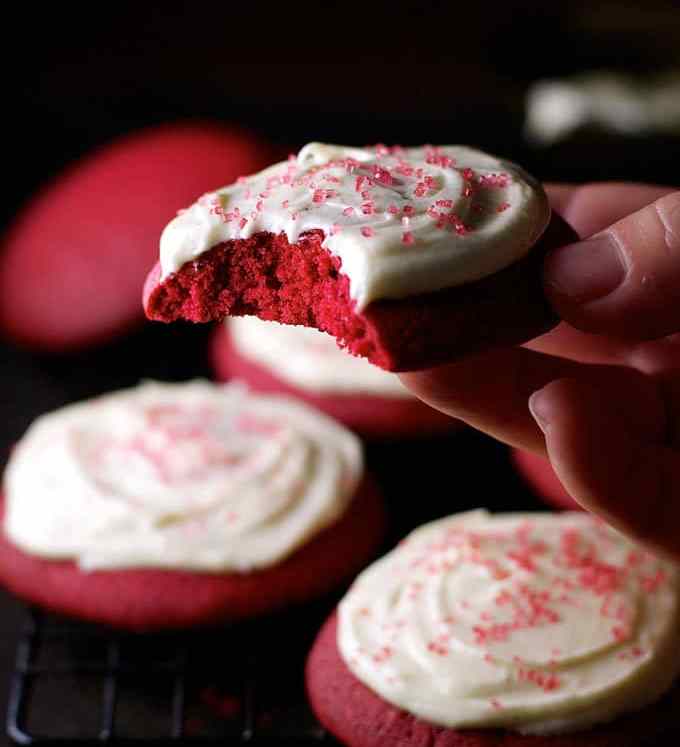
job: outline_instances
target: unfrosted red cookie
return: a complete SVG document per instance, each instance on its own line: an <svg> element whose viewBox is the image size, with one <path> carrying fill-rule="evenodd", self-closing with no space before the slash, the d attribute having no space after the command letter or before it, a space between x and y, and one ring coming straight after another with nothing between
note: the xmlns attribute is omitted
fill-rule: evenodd
<svg viewBox="0 0 680 747"><path fill-rule="evenodd" d="M555 736L528 736L501 730L454 730L436 726L403 711L385 701L369 689L352 674L340 656L336 642L337 628L337 616L335 612L323 626L311 650L306 667L306 680L308 696L313 710L319 720L328 731L349 747L386 747L393 744L402 747L567 747L646 747L661 744L670 744L670 741L657 741L665 731L677 722L676 714L680 701L680 688L676 687L660 702L641 711L619 719L613 723L576 734Z"/></svg>
<svg viewBox="0 0 680 747"><path fill-rule="evenodd" d="M3 239L0 254L0 333L21 344L41 350L56 351L78 348L114 337L144 319L138 299L149 267L157 255L159 233L178 210L205 190L262 168L272 157L271 147L249 133L210 122L164 125L128 135L89 154L47 184L19 213Z"/></svg>
<svg viewBox="0 0 680 747"><path fill-rule="evenodd" d="M274 393L286 394L302 400L333 417L365 437L383 439L416 437L451 431L462 426L461 422L423 403L414 397L394 396L338 392L316 392L291 384L274 371L247 358L239 352L231 339L228 327L220 324L214 331L210 345L210 359L217 381L236 379L244 380L253 390Z"/></svg>
<svg viewBox="0 0 680 747"><path fill-rule="evenodd" d="M310 143L295 157L243 181L206 195L165 227L160 244L160 261L147 278L143 302L149 319L167 322L182 319L198 322L243 315L314 327L332 334L350 351L389 371L403 371L429 367L495 346L521 343L549 329L557 321L542 293L541 270L545 252L578 238L559 216L550 213L546 195L539 184L515 165L459 145L408 149L380 147L359 149Z"/></svg>
<svg viewBox="0 0 680 747"><path fill-rule="evenodd" d="M516 469L522 477L537 494L551 504L559 508L574 510L582 508L567 492L555 473L548 459L532 452L518 449L511 449L511 458Z"/></svg>
<svg viewBox="0 0 680 747"><path fill-rule="evenodd" d="M0 581L13 593L26 601L57 613L131 630L149 630L204 625L262 615L286 606L306 601L329 591L358 572L374 555L382 539L385 526L383 506L378 492L369 480L365 480L343 517L281 563L264 570L248 573L205 573L150 569L83 571L72 561L53 561L24 552L11 543L4 533L0 533ZM0 520L4 509L4 499L0 499Z"/></svg>

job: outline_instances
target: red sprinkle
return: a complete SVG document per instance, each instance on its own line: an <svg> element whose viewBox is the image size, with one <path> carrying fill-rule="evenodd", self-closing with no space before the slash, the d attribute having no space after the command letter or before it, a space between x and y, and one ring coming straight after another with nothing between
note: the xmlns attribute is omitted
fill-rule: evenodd
<svg viewBox="0 0 680 747"><path fill-rule="evenodd" d="M361 229L361 233L364 237L369 238L373 236L374 235L374 231L372 228L368 227L364 227Z"/></svg>
<svg viewBox="0 0 680 747"><path fill-rule="evenodd" d="M409 231L407 231L402 234L402 243L406 245L410 245L414 244L415 240L413 233Z"/></svg>

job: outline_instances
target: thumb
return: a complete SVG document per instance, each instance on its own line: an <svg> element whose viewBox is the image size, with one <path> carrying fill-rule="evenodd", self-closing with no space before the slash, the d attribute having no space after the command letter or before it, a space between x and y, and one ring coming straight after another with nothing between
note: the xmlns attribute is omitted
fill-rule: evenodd
<svg viewBox="0 0 680 747"><path fill-rule="evenodd" d="M545 294L561 318L580 330L636 340L654 339L680 331L680 203L680 192L672 192L626 217L589 239L559 248L547 256L544 268Z"/></svg>
<svg viewBox="0 0 680 747"><path fill-rule="evenodd" d="M614 526L644 543L680 560L680 537L677 529L680 518L680 454L663 445L663 424L635 426L621 417L621 404L600 388L570 378L552 382L533 394L529 402L531 414L544 432L547 450L553 468L569 494L585 508L601 516Z"/></svg>

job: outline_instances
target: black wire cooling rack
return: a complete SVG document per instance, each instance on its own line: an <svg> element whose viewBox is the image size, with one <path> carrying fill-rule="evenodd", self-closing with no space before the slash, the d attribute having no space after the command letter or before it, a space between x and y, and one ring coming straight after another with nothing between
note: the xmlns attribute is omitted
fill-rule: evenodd
<svg viewBox="0 0 680 747"><path fill-rule="evenodd" d="M336 744L316 722L305 700L303 672L305 655L329 606L313 612L306 607L304 615L274 618L243 625L185 633L123 634L29 610L21 632L11 679L7 720L8 736L21 745L156 744L208 745L212 744L296 747Z"/></svg>

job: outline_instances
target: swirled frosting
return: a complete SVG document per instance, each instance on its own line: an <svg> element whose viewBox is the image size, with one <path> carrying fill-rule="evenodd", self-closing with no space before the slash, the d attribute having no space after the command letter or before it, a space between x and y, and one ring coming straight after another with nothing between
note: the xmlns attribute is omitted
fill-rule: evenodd
<svg viewBox="0 0 680 747"><path fill-rule="evenodd" d="M339 652L355 676L386 700L430 722L452 728L504 727L525 733L548 734L580 730L641 707L659 698L680 671L680 621L678 617L678 568L655 557L586 513L490 515L483 510L441 519L416 530L392 552L361 573L340 605L338 635Z"/></svg>
<svg viewBox="0 0 680 747"><path fill-rule="evenodd" d="M334 338L313 328L280 324L276 322L264 321L256 317L232 317L225 321L232 343L239 355L271 371L278 377L299 388L316 393L356 395L363 394L395 398L413 398L410 393L395 374L389 373L371 364L365 359L349 355L339 348Z"/></svg>
<svg viewBox="0 0 680 747"><path fill-rule="evenodd" d="M35 421L14 451L5 473L5 532L9 539L24 551L52 559L75 559L82 569L157 567L215 572L260 569L279 562L341 516L352 499L362 472L362 452L358 439L336 422L289 398L251 394L241 385L216 386L202 380L181 384L148 383L62 408Z"/></svg>
<svg viewBox="0 0 680 747"><path fill-rule="evenodd" d="M524 256L545 229L551 213L543 189L518 166L464 146L385 147L360 148L310 143L291 159L231 185L202 196L194 205L178 214L164 230L159 246L162 280L215 245L228 240L250 237L259 232L284 233L292 244L305 232L318 228L324 232L323 246L341 259L342 271L349 277L350 293L359 311L376 299L400 298L475 281L500 270Z"/></svg>

